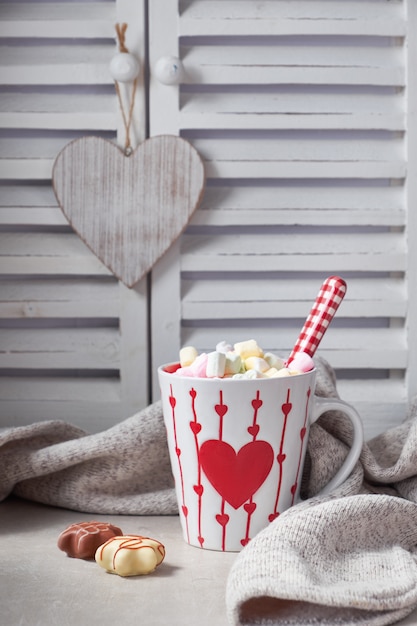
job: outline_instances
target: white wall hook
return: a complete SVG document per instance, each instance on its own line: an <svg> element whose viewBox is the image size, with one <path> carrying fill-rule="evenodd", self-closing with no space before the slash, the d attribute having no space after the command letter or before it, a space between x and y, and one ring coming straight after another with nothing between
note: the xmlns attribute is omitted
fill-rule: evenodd
<svg viewBox="0 0 417 626"><path fill-rule="evenodd" d="M159 82L166 85L178 85L184 77L184 68L180 58L173 56L166 56L160 58L156 63L154 67L154 74Z"/></svg>

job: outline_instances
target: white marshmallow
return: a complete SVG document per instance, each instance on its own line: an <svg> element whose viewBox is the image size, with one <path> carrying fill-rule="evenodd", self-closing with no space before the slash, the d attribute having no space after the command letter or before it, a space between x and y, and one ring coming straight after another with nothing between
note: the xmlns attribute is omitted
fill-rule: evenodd
<svg viewBox="0 0 417 626"><path fill-rule="evenodd" d="M264 359L269 363L270 367L274 367L278 370L282 369L285 364L285 360L271 352L266 352L264 355Z"/></svg>
<svg viewBox="0 0 417 626"><path fill-rule="evenodd" d="M219 352L215 351L211 352L207 355L206 376L209 378L219 377L223 377L225 372L226 358L226 354Z"/></svg>
<svg viewBox="0 0 417 626"><path fill-rule="evenodd" d="M225 341L220 341L216 346L216 351L219 352L227 354L228 352L232 352L233 350L233 346Z"/></svg>
<svg viewBox="0 0 417 626"><path fill-rule="evenodd" d="M242 361L240 355L234 352L230 351L226 353L225 374L236 374L240 372L242 367Z"/></svg>

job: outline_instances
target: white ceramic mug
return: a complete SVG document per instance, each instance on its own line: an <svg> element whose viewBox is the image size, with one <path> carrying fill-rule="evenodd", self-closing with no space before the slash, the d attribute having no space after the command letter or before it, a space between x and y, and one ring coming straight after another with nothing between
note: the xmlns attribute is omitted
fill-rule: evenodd
<svg viewBox="0 0 417 626"><path fill-rule="evenodd" d="M166 364L158 369L162 406L183 534L185 541L200 548L224 551L239 551L256 534L281 513L299 500L299 492L310 425L325 411L334 410L347 414L353 425L353 443L341 468L321 493L326 493L340 485L350 474L359 457L363 442L363 429L360 417L353 407L338 399L314 396L316 371L280 378L241 379L195 378L172 374L179 364Z"/></svg>

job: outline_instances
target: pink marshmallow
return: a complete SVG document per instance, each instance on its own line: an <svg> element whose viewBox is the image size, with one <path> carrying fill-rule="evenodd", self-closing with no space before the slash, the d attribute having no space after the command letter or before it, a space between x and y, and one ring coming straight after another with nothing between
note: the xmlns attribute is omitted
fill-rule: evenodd
<svg viewBox="0 0 417 626"><path fill-rule="evenodd" d="M307 372L312 370L315 366L313 359L305 352L301 351L296 353L293 359L286 367L291 371L296 370L302 372Z"/></svg>
<svg viewBox="0 0 417 626"><path fill-rule="evenodd" d="M206 378L206 371L208 355L206 353L202 353L195 359L191 365L185 367L181 367L176 370L175 374L184 376Z"/></svg>

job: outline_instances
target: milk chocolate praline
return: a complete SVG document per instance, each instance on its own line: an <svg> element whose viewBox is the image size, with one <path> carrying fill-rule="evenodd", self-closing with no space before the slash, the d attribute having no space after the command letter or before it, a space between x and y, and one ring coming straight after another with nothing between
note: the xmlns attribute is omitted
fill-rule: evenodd
<svg viewBox="0 0 417 626"><path fill-rule="evenodd" d="M112 537L123 534L120 528L106 522L95 521L75 523L71 525L60 534L57 544L60 549L65 552L71 557L85 559L93 559L97 548L103 544Z"/></svg>

